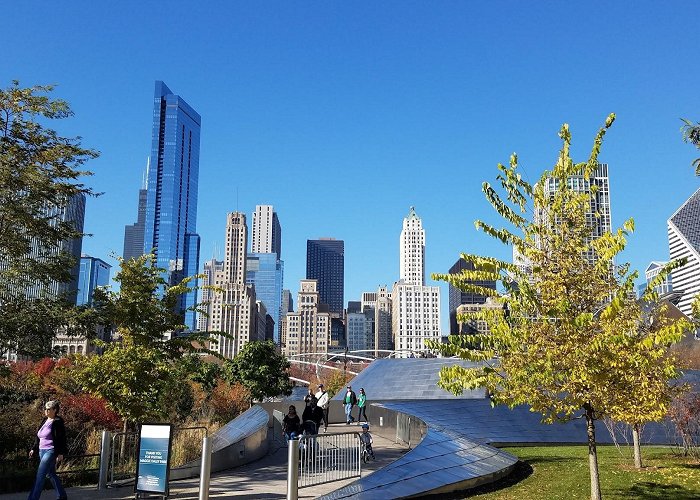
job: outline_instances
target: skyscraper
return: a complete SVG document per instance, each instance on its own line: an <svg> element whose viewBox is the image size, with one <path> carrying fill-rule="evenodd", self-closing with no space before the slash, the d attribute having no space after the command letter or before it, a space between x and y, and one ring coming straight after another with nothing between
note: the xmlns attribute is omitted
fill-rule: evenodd
<svg viewBox="0 0 700 500"><path fill-rule="evenodd" d="M287 312L282 310L282 292L284 263L278 258L276 253L252 253L247 256L246 282L254 287L256 296L258 300L264 303L267 313L274 321L273 339L278 345L280 342L280 335L281 317Z"/></svg>
<svg viewBox="0 0 700 500"><path fill-rule="evenodd" d="M403 221L403 227L400 237L400 280L394 284L392 292L392 332L396 349L404 351L404 355L408 356L413 351L423 351L426 347L425 343L426 339L439 340L441 336L440 327L440 292L438 286L426 286L424 277L425 235L421 219L417 216L412 206L408 215Z"/></svg>
<svg viewBox="0 0 700 500"><path fill-rule="evenodd" d="M674 292L682 294L677 306L686 316L692 316L692 303L695 297L700 291L700 189L697 189L667 221L670 259L675 260L685 257L687 261L685 265L673 271L672 276L672 288Z"/></svg>
<svg viewBox="0 0 700 500"><path fill-rule="evenodd" d="M195 275L198 271L200 238L196 230L200 132L201 116L179 96L174 94L162 81L156 81L154 101L151 160L148 177L143 253L155 252L157 266L166 269L168 283L175 284L185 277ZM184 311L197 303L197 294L194 290L183 298L177 308L185 314L185 324L193 330L196 326L195 311Z"/></svg>
<svg viewBox="0 0 700 500"><path fill-rule="evenodd" d="M111 265L98 258L93 257L86 255L82 255L80 261L80 268L78 286L78 292L76 305L92 305L93 299L93 294L96 288L109 285Z"/></svg>
<svg viewBox="0 0 700 500"><path fill-rule="evenodd" d="M213 271L213 284L222 290L210 293L209 300L210 304L206 330L212 332L223 332L229 336L218 336L218 344L212 348L227 358L232 358L249 342L255 340L264 340L265 330L259 332L257 328L258 316L255 292L252 286L246 284L246 267L247 227L245 214L238 212L232 212L227 215L225 255L223 263L211 262L210 267Z"/></svg>
<svg viewBox="0 0 700 500"><path fill-rule="evenodd" d="M456 316L458 307L462 305L484 304L487 300L485 295L472 292L465 292L449 283L449 298L450 334L456 334L461 333L459 327ZM456 262L449 270L449 274L455 275L460 273L464 270L473 271L475 268L473 263L460 258ZM490 280L488 281L472 281L471 284L480 286L496 290L496 280Z"/></svg>
<svg viewBox="0 0 700 500"><path fill-rule="evenodd" d="M274 210L272 205L257 205L253 217L251 248L251 253L275 253L281 259L281 228L277 214Z"/></svg>
<svg viewBox="0 0 700 500"><path fill-rule="evenodd" d="M284 353L288 356L302 353L327 352L330 340L331 330L331 316L328 311L328 307L320 301L320 295L317 288L318 282L314 279L301 280L297 302L298 312L288 312L283 320L282 335Z"/></svg>
<svg viewBox="0 0 700 500"><path fill-rule="evenodd" d="M149 158L142 187L139 191L137 214L137 221L133 224L125 226L124 239L124 245L122 257L126 260L139 257L144 254L144 235L146 215L147 194L146 181L150 165L150 158Z"/></svg>
<svg viewBox="0 0 700 500"><path fill-rule="evenodd" d="M344 306L344 241L331 238L321 238L317 240L307 240L306 280L316 279L320 296L320 302L328 305L330 312L335 314L338 318L342 317Z"/></svg>

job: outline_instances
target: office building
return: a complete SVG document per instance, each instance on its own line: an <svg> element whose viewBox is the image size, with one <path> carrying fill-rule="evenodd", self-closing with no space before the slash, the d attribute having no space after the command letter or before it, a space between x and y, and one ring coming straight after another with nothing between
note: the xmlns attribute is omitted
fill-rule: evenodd
<svg viewBox="0 0 700 500"><path fill-rule="evenodd" d="M128 260L132 258L137 258L144 254L144 234L146 217L147 191L147 179L150 166L150 159L149 159L141 189L139 189L137 215L137 221L133 224L125 226L123 254L122 255L124 260Z"/></svg>
<svg viewBox="0 0 700 500"><path fill-rule="evenodd" d="M687 316L692 317L692 305L693 301L700 290L700 188L691 195L667 221L670 260L686 258L687 260L685 265L673 271L672 276L672 287L674 292L681 294L677 307Z"/></svg>
<svg viewBox="0 0 700 500"><path fill-rule="evenodd" d="M645 274L646 284L641 286L639 290L641 295L645 292L647 287L656 277L659 273L669 262L653 261L646 267ZM656 285L655 290L660 297L667 296L673 292L673 288L671 276L669 273L661 282Z"/></svg>
<svg viewBox="0 0 700 500"><path fill-rule="evenodd" d="M374 308L368 308L363 312L348 312L346 319L346 330L347 348L351 351L374 351Z"/></svg>
<svg viewBox="0 0 700 500"><path fill-rule="evenodd" d="M111 265L98 258L93 257L86 255L82 255L80 261L80 267L78 285L78 291L76 305L92 305L93 301L93 293L97 287L104 287L109 285Z"/></svg>
<svg viewBox="0 0 700 500"><path fill-rule="evenodd" d="M403 356L408 356L426 349L426 340L440 340L440 291L438 286L425 286L424 265L426 240L422 222L412 206L408 215L403 221L403 226L400 238L400 279L393 287L391 300L392 308L392 334L396 350L403 351Z"/></svg>
<svg viewBox="0 0 700 500"><path fill-rule="evenodd" d="M200 238L196 231L199 161L201 116L179 96L172 93L161 80L155 83L151 157L151 164L148 172L144 237L144 253L155 252L157 266L166 270L166 280L171 284L179 283L183 278L198 274ZM184 314L186 327L196 329L196 315L194 311L185 311L197 304L197 292L194 290L180 299L177 309Z"/></svg>
<svg viewBox="0 0 700 500"><path fill-rule="evenodd" d="M293 298L291 294L291 291L287 289L283 289L282 294L282 317L288 312L293 312L294 310Z"/></svg>
<svg viewBox="0 0 700 500"><path fill-rule="evenodd" d="M306 280L316 279L321 302L328 305L330 312L335 314L337 318L342 318L344 306L344 241L331 238L321 238L317 240L307 240Z"/></svg>
<svg viewBox="0 0 700 500"><path fill-rule="evenodd" d="M220 264L214 260L208 267L213 270L213 285L222 290L211 292L209 296L210 308L210 315L207 319L206 331L227 333L228 337L221 335L217 336L218 344L211 347L225 357L232 358L250 341L264 339L264 327L262 334L258 328L258 310L254 288L246 283L246 267L247 229L245 213L233 212L227 215L225 252L224 260Z"/></svg>
<svg viewBox="0 0 700 500"><path fill-rule="evenodd" d="M456 309L457 325L456 334L466 335L475 334L484 334L491 333L488 324L485 318L479 317L479 313L491 310L493 311L502 309L502 304L498 303L493 297L487 297L483 303L470 303L460 304Z"/></svg>
<svg viewBox="0 0 700 500"><path fill-rule="evenodd" d="M331 315L326 304L321 303L317 279L307 279L300 282L300 288L297 299L297 305L298 311L287 313L283 321L282 333L283 351L288 357L302 353L327 353L331 335Z"/></svg>
<svg viewBox="0 0 700 500"><path fill-rule="evenodd" d="M212 306L211 302L213 295L213 291L205 287L215 284L217 273L223 273L223 261L219 261L214 258L204 263L202 273L203 277L201 280L202 291L201 289L200 309L203 309L197 316L197 331L208 331L208 322L212 312Z"/></svg>
<svg viewBox="0 0 700 500"><path fill-rule="evenodd" d="M389 288L385 285L379 287L376 293L376 300L374 306L374 331L375 337L374 341L375 357L383 357L389 354L382 351L389 351L394 350L394 346L392 330L392 292L387 289Z"/></svg>
<svg viewBox="0 0 700 500"><path fill-rule="evenodd" d="M278 259L281 259L281 228L277 214L274 210L272 205L257 205L253 217L251 248L251 252L255 254L275 253Z"/></svg>
<svg viewBox="0 0 700 500"><path fill-rule="evenodd" d="M488 296L472 291L463 291L449 283L449 296L450 334L457 334L460 330L456 319L457 309L460 305L467 304L484 304ZM449 270L449 274L454 275L460 274L464 271L473 271L475 268L473 263L460 258L456 262ZM468 281L469 284L491 289L496 290L496 280L489 280L487 281Z"/></svg>
<svg viewBox="0 0 700 500"><path fill-rule="evenodd" d="M278 258L277 253L252 253L247 256L246 282L254 287L257 299L265 304L266 310L273 320L275 325L272 338L278 345L280 342L280 332L281 318L285 312L282 308L282 298L283 276L284 263Z"/></svg>

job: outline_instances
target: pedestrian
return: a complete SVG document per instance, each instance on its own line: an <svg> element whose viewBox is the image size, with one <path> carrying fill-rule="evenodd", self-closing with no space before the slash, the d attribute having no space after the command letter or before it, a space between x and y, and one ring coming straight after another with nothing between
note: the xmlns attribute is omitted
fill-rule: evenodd
<svg viewBox="0 0 700 500"><path fill-rule="evenodd" d="M355 421L354 417L352 415L352 409L357 402L357 397L349 384L347 387L347 391L343 400L345 410L346 422L346 426Z"/></svg>
<svg viewBox="0 0 700 500"><path fill-rule="evenodd" d="M358 412L358 424L364 415L365 422L369 423L366 413L366 396L364 388L360 388L360 393L358 397L357 405L359 409Z"/></svg>
<svg viewBox="0 0 700 500"><path fill-rule="evenodd" d="M320 424L323 418L323 410L317 406L317 402L316 398L312 396L309 401L309 405L305 409L302 416L302 420L304 429L307 429L307 422L313 422L314 432L311 434L317 434L320 427Z"/></svg>
<svg viewBox="0 0 700 500"><path fill-rule="evenodd" d="M39 456L39 463L35 483L29 495L28 500L39 500L43 489L46 476L50 479L56 492L57 500L67 500L66 493L56 473L56 464L62 462L67 452L66 434L64 420L58 415L60 408L59 401L51 400L44 405L45 416L40 425L32 448L29 453L29 457Z"/></svg>
<svg viewBox="0 0 700 500"><path fill-rule="evenodd" d="M330 401L328 393L325 389L323 384L318 384L318 390L316 394L317 401L317 406L322 409L323 413L324 432L328 431L327 430L328 424L328 420Z"/></svg>
<svg viewBox="0 0 700 500"><path fill-rule="evenodd" d="M372 446L373 440L372 436L369 432L369 425L365 423L362 426L362 432L360 435L360 440L363 445L372 458L374 459L375 457Z"/></svg>
<svg viewBox="0 0 700 500"><path fill-rule="evenodd" d="M294 439L299 435L301 426L301 422L299 417L296 412L296 409L294 405L290 405L288 410L288 414L284 416L283 423L283 434L287 441Z"/></svg>

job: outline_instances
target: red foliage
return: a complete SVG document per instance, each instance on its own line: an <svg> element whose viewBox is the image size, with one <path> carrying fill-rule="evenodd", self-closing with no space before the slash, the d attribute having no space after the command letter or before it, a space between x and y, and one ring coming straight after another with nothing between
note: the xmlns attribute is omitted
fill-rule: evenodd
<svg viewBox="0 0 700 500"><path fill-rule="evenodd" d="M56 362L52 359L47 357L40 360L34 364L32 371L36 374L43 379L52 372L56 364Z"/></svg>
<svg viewBox="0 0 700 500"><path fill-rule="evenodd" d="M121 419L116 413L107 407L106 403L103 399L87 394L81 394L79 395L68 395L61 401L65 415L78 423L85 424L93 422L96 427L110 429L117 429L121 427Z"/></svg>

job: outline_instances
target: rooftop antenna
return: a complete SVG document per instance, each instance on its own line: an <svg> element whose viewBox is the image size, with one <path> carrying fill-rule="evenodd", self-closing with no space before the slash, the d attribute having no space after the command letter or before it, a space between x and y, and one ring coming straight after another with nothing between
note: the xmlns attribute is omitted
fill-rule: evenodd
<svg viewBox="0 0 700 500"><path fill-rule="evenodd" d="M238 213L239 209L239 189L240 188L236 187L236 210Z"/></svg>

